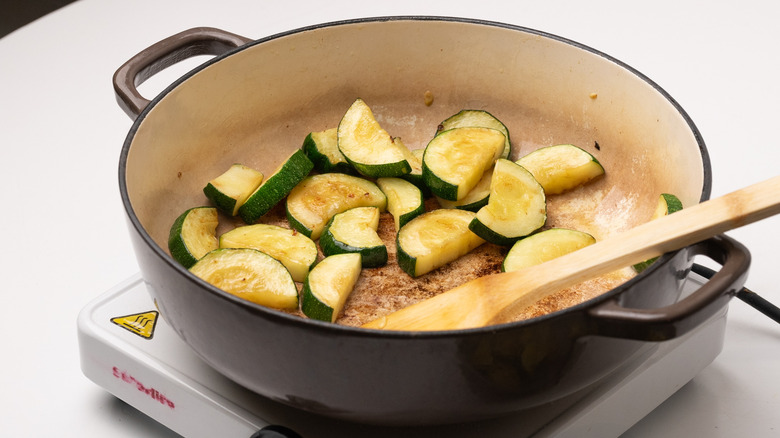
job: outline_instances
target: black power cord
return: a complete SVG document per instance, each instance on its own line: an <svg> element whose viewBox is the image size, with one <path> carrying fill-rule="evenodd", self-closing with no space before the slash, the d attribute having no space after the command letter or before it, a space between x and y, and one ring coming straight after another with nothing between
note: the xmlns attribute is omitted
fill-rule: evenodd
<svg viewBox="0 0 780 438"><path fill-rule="evenodd" d="M760 296L754 292L746 288L743 288L737 292L736 297L776 322L780 323L780 308ZM709 268L698 264L693 264L691 269L691 271L708 279L712 277L717 272Z"/></svg>
<svg viewBox="0 0 780 438"><path fill-rule="evenodd" d="M283 426L275 425L270 425L263 428L257 432L253 434L250 438L302 438L299 434Z"/></svg>

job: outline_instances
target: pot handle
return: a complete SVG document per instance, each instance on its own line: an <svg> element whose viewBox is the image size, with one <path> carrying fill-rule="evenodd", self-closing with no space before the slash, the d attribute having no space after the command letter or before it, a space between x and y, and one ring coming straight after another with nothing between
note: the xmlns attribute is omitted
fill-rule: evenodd
<svg viewBox="0 0 780 438"><path fill-rule="evenodd" d="M113 83L118 105L134 120L148 106L151 101L144 98L136 87L155 74L185 59L201 55L211 55L218 56L248 43L253 40L218 29L207 27L197 27L176 34L158 42L143 50L123 64L115 73L113 77Z"/></svg>
<svg viewBox="0 0 780 438"><path fill-rule="evenodd" d="M750 254L742 244L724 235L719 235L689 247L692 256L705 255L721 265L721 269L697 290L677 303L662 308L652 309L625 308L620 305L617 297L594 307L587 313L591 323L591 333L597 335L647 341L662 341L675 338L690 331L714 315L728 303L743 287L750 263Z"/></svg>

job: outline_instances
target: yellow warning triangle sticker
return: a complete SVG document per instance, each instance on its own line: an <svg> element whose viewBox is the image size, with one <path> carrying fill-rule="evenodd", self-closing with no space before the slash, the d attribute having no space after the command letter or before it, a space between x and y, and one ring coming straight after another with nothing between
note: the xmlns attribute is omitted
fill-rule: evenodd
<svg viewBox="0 0 780 438"><path fill-rule="evenodd" d="M115 324L145 339L151 339L153 336L159 312L155 311L150 311L148 312L140 313L112 318L110 321Z"/></svg>

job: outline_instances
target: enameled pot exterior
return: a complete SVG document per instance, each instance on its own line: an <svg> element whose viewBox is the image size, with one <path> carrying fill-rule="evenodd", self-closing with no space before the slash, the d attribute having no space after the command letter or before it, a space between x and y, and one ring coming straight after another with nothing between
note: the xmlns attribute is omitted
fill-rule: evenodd
<svg viewBox="0 0 780 438"><path fill-rule="evenodd" d="M205 287L199 281L182 276L177 266L150 250L145 240L134 234L133 240L144 277L164 319L209 364L234 381L270 399L317 414L358 422L401 425L448 423L487 418L553 401L594 384L633 357L652 351L653 341L675 338L702 321L686 321L679 331L661 312L655 327L638 323L598 315L614 306L629 308L629 313L676 302L693 256L700 252L730 264L714 279L717 297L700 316L704 319L722 309L741 286L749 260L745 249L728 238L714 238L694 253L688 249L680 251L641 281L612 292L608 297L562 313L532 321L477 330L440 333L379 333L312 321L302 322L278 313L265 312L224 295L192 292Z"/></svg>
<svg viewBox="0 0 780 438"><path fill-rule="evenodd" d="M633 172L646 172L647 163L673 163L680 166L665 179L648 174L637 178L680 194L686 204L708 198L710 187L709 161L699 133L679 106L652 82L613 59L575 43L528 29L480 21L427 17L394 17L327 24L286 33L243 45L243 38L195 29L195 37L173 51L186 51L194 44L212 54L225 52L186 76L148 104L116 88L123 106L132 114L141 110L125 143L120 162L120 187L140 268L161 314L183 340L220 373L268 398L315 413L360 422L391 424L449 423L494 416L552 401L588 386L661 341L682 335L722 309L744 282L750 258L743 246L722 236L665 256L641 275L595 299L566 310L532 320L463 331L424 333L364 330L302 319L247 303L206 284L175 262L164 249L171 215L200 200L186 194L198 192L205 176L253 150L261 150L253 165L266 171L277 163L279 139L295 138L284 150L300 146L301 132L324 129L356 94L370 99L390 114L401 105L418 106L415 120L386 120L399 129L440 119L454 108L483 103L494 95L496 110L523 114L509 124L527 129L529 141L517 140L521 147L533 147L543 140L521 118L544 125L546 120L577 119L566 132L614 149L610 159ZM692 296L678 303L681 287L695 256L702 254L724 265L720 272ZM436 63L463 61L465 52L447 42L454 38L461 45L476 44L501 65L483 69L456 63L462 69L444 68ZM445 80L460 88L448 95L444 89L434 91L438 101L430 111L417 101L422 91ZM312 56L322 53L334 62L352 60L353 65L342 66L343 78ZM569 70L545 74L544 64L571 63ZM617 176L614 187L637 185L630 175ZM505 61L504 50L520 47L515 60ZM140 71L155 71L154 67L140 65L132 71L131 85ZM378 67L380 48L393 60ZM432 134L407 134L413 143ZM572 98L573 91L600 90L580 97ZM627 194L630 199L643 197L645 188ZM419 42L413 46L396 40L398 36ZM375 46L392 35L388 48ZM608 104L593 105L593 99L608 99ZM115 83L128 83L126 71ZM484 65L488 60L474 59L475 65ZM522 97L524 105L511 106ZM476 90L461 90L466 83Z"/></svg>

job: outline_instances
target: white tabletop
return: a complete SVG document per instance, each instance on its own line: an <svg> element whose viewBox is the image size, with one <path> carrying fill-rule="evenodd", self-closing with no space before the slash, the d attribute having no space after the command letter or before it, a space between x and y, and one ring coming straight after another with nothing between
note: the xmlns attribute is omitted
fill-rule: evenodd
<svg viewBox="0 0 780 438"><path fill-rule="evenodd" d="M704 136L711 155L714 174L713 197L778 174L780 144L776 136L780 100L777 7L769 2L695 2L682 0L646 2L602 1L469 2L402 0L378 3L363 1L185 1L141 0L127 1L81 0L0 39L0 189L4 251L0 254L3 277L2 353L0 433L5 436L160 437L173 434L119 401L81 375L75 326L77 312L95 297L138 271L128 236L117 184L118 153L132 122L115 103L110 80L116 68L139 50L169 35L196 26L214 26L254 39L302 26L348 18L385 15L439 15L481 18L511 23L560 35L606 52L646 74L666 90L686 109ZM780 433L780 326L738 300L732 301L724 350L709 367L625 435L630 436L775 436ZM774 273L780 219L774 218L728 233L748 246L754 258L747 286L768 299L780 304ZM141 88L150 97L162 90L163 84L152 81Z"/></svg>

